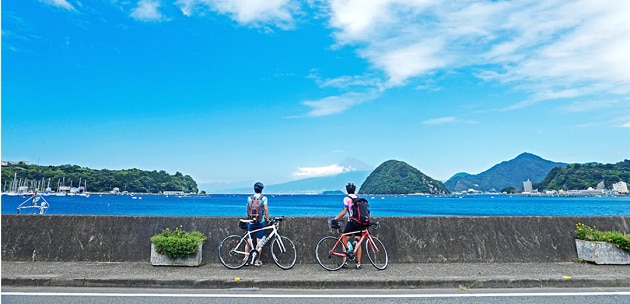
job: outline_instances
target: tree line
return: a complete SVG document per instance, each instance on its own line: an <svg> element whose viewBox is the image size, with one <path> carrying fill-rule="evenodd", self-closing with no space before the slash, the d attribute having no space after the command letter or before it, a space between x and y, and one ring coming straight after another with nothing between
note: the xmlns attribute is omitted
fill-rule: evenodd
<svg viewBox="0 0 630 304"><path fill-rule="evenodd" d="M28 182L28 185L39 185L42 191L49 185L55 192L61 182L66 186L73 186L78 187L81 179L81 186L86 186L85 192L110 192L113 188L117 187L122 191L137 193L157 193L165 191L182 191L188 193L199 193L196 181L188 175L177 172L173 175L169 174L163 170L157 171L148 171L137 169L110 170L106 169L97 170L75 165L47 166L31 165L20 163L3 166L1 172L3 191L7 190L14 178Z"/></svg>
<svg viewBox="0 0 630 304"><path fill-rule="evenodd" d="M630 160L625 160L615 164L601 164L597 163L581 164L569 164L566 168L558 167L553 168L541 182L532 185L536 189L555 190L573 190L586 189L590 187L596 188L597 184L603 181L607 189L611 188L613 184L621 181L630 182Z"/></svg>

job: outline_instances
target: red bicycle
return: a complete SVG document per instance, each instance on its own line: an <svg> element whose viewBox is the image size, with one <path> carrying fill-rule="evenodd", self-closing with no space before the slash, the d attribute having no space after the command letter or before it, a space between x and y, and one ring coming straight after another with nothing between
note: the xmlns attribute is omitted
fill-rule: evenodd
<svg viewBox="0 0 630 304"><path fill-rule="evenodd" d="M347 233L342 233L340 226L338 221L331 221L331 228L337 229L339 236L326 236L318 241L315 251L316 257L320 265L325 269L330 271L334 271L343 267L348 259L354 260L358 251L360 246L364 244L364 251L367 255L372 265L381 271L386 268L388 264L388 255L385 247L381 241L370 233L369 229L371 226L375 230L379 229L380 225L378 221L371 224L363 230ZM354 247L350 252L343 240L344 235L352 237L357 232L361 234Z"/></svg>

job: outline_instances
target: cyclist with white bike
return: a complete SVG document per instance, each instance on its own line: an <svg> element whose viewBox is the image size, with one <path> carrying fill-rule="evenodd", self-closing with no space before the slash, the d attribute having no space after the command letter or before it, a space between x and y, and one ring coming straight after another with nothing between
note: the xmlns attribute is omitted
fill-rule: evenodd
<svg viewBox="0 0 630 304"><path fill-rule="evenodd" d="M251 237L249 241L249 245L244 250L249 253L250 248L255 248L251 240L256 237L257 244L261 244L261 239L264 237L265 231L260 228L265 228L265 222L269 221L268 200L266 196L262 195L262 191L265 186L260 182L256 182L254 185L254 194L248 198L247 211L249 220L252 220L247 227L250 232ZM254 262L254 266L261 266L260 253Z"/></svg>

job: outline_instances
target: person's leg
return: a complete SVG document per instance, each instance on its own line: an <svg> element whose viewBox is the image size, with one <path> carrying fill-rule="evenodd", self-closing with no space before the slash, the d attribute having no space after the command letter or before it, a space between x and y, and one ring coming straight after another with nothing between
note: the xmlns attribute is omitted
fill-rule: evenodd
<svg viewBox="0 0 630 304"><path fill-rule="evenodd" d="M247 241L247 243L245 247L245 253L248 254L250 250L250 248L254 248L252 239L256 236L251 231L255 230L254 225L255 224L249 223L248 224L248 229L249 237ZM249 255L246 255L245 259L249 259ZM246 265L248 265L247 263L246 261Z"/></svg>
<svg viewBox="0 0 630 304"><path fill-rule="evenodd" d="M352 234L348 236L344 234L354 231L354 226L352 222L348 221L343 231L344 235L342 235L342 238L344 246L347 246L349 240L351 240ZM347 249L349 249L348 247Z"/></svg>
<svg viewBox="0 0 630 304"><path fill-rule="evenodd" d="M261 244L261 240L264 235L264 230L260 230L255 233L256 234L257 244ZM263 265L260 259L261 255L262 248L259 248L259 251L254 265L257 266ZM256 224L256 229L260 229L264 227L264 224L260 223L261 224Z"/></svg>
<svg viewBox="0 0 630 304"><path fill-rule="evenodd" d="M362 251L361 245L358 245L359 247L357 251L356 264L358 269L359 268L361 267L361 263ZM360 238L360 234L355 234L355 240L359 241L357 240Z"/></svg>

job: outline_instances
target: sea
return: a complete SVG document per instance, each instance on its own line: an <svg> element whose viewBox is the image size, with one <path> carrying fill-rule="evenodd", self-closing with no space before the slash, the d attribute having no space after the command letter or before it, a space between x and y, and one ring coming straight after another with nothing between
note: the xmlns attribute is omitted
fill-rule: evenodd
<svg viewBox="0 0 630 304"><path fill-rule="evenodd" d="M601 216L630 216L630 196L529 196L496 194L498 195L443 195L439 196L421 195L392 195L364 196L369 200L372 217L385 216L417 217L422 216ZM89 197L77 196L43 196L50 206L45 213L51 215L86 215L107 216L111 215L136 216L244 216L248 195L220 194L175 196L139 194L129 195L97 194L93 192ZM343 195L279 195L267 194L270 216L304 217L315 216L333 217L341 211ZM3 195L0 202L2 214L17 214L17 208L29 198L25 196L11 196ZM31 211L21 211L22 215Z"/></svg>

